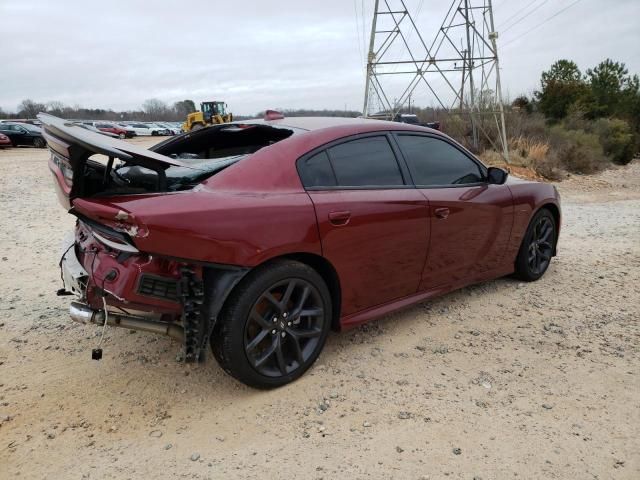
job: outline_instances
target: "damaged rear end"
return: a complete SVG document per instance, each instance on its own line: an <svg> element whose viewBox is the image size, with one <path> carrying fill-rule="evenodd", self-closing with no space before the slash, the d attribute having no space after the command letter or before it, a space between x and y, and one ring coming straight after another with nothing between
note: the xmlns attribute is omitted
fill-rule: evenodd
<svg viewBox="0 0 640 480"><path fill-rule="evenodd" d="M291 135L292 131L257 125L249 127L223 126L177 137L148 150L85 130L50 115L40 114L45 136L51 152L49 164L59 201L77 219L74 234L66 239L60 264L64 286L58 293L77 296L70 306L71 319L85 323L105 324L167 335L182 341L185 361L203 360L206 345L225 298L247 271L243 266L221 264L199 259L199 255L177 242L170 244L152 240L164 238L169 228L162 220L180 215L187 202L184 196L191 195L201 182L261 148ZM184 231L185 239L191 232Z"/></svg>

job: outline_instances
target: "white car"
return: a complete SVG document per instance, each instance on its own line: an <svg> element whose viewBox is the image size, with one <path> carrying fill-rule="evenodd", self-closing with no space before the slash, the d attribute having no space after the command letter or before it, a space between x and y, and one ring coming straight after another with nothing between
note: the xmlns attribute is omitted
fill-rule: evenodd
<svg viewBox="0 0 640 480"><path fill-rule="evenodd" d="M176 127L174 124L167 122L157 122L155 123L159 125L165 127L170 135L176 135L180 133L181 133L181 129Z"/></svg>
<svg viewBox="0 0 640 480"><path fill-rule="evenodd" d="M155 136L160 135L171 135L171 133L170 129L163 125L159 123L145 122L145 126L146 125L150 128L152 132L151 134Z"/></svg>
<svg viewBox="0 0 640 480"><path fill-rule="evenodd" d="M147 124L134 122L135 123L131 123L121 124L122 127L127 129L132 130L139 136L151 136L153 131Z"/></svg>

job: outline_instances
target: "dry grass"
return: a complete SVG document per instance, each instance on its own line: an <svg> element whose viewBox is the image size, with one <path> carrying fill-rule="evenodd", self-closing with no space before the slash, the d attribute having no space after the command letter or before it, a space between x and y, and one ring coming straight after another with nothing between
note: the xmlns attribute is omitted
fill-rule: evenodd
<svg viewBox="0 0 640 480"><path fill-rule="evenodd" d="M539 179L544 178L557 179L556 172L549 169L549 151L550 147L548 143L526 137L522 135L514 138L509 141L509 164L506 164L501 154L491 149L486 150L480 154L480 158L488 165L507 168L514 175L529 179Z"/></svg>
<svg viewBox="0 0 640 480"><path fill-rule="evenodd" d="M514 158L510 162L519 165L534 168L545 161L549 152L549 144L545 142L536 140L522 136L516 138L512 138L509 142L510 156Z"/></svg>

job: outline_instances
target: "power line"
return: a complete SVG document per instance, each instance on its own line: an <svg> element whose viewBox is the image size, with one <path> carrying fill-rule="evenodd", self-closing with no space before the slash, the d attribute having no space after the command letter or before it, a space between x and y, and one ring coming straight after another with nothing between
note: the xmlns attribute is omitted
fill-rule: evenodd
<svg viewBox="0 0 640 480"><path fill-rule="evenodd" d="M502 29L502 33L506 32L516 25L522 21L526 19L532 14L539 9L545 4L549 1L548 0L544 0L541 4L539 4L533 9L526 14L524 16L512 23L503 30Z"/></svg>
<svg viewBox="0 0 640 480"><path fill-rule="evenodd" d="M518 10L504 21L499 27L502 25L509 23L509 21L517 16L522 12L526 10L531 6L537 2L539 0L534 0L532 1L522 8Z"/></svg>
<svg viewBox="0 0 640 480"><path fill-rule="evenodd" d="M570 4L553 15L526 31L507 42L502 45L504 47L512 43L540 27L564 12L578 3L583 0L576 0Z"/></svg>
<svg viewBox="0 0 640 480"><path fill-rule="evenodd" d="M357 42L359 57L361 60L361 62L364 62L364 58L363 49L361 44L360 25L357 4L357 0L354 0L355 21Z"/></svg>

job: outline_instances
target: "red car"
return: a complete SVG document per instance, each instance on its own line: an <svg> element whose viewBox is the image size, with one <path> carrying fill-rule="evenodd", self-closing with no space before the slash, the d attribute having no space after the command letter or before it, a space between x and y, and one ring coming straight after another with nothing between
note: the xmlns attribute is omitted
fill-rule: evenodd
<svg viewBox="0 0 640 480"><path fill-rule="evenodd" d="M12 147L12 143L9 137L8 136L1 133L0 134L0 148Z"/></svg>
<svg viewBox="0 0 640 480"><path fill-rule="evenodd" d="M127 138L131 138L135 136L135 132L126 129L122 127L109 123L104 123L96 122L94 125L98 130L118 135L118 137L122 139Z"/></svg>
<svg viewBox="0 0 640 480"><path fill-rule="evenodd" d="M248 385L265 389L285 384L301 376L317 358L330 331L350 328L411 304L424 301L470 284L512 274L527 282L541 278L555 253L560 225L560 199L554 186L511 178L503 169L485 167L477 158L444 134L420 126L374 120L339 118L283 118L272 113L265 119L224 124L173 137L148 150L69 125L51 115L40 115L51 154L50 166L61 202L78 221L61 261L65 292L79 296L71 305L72 319L167 334L182 341L186 360L201 360L210 341L216 359L227 372Z"/></svg>

